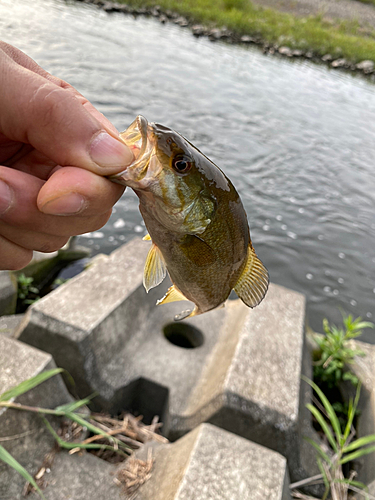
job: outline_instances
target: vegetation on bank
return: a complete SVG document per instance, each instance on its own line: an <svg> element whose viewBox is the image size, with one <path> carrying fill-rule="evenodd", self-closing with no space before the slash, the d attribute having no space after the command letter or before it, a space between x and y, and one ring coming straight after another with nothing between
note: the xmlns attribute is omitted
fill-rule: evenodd
<svg viewBox="0 0 375 500"><path fill-rule="evenodd" d="M335 58L345 58L354 63L365 59L375 60L375 30L361 27L357 20L347 21L340 20L334 21L323 20L322 16L311 16L303 18L254 5L250 0L118 0L122 3L126 3L134 7L148 7L159 6L163 11L170 10L184 16L192 22L204 24L210 26L225 27L241 35L248 35L260 38L268 43L288 46L292 49L311 50L315 55L322 56L329 53Z"/></svg>
<svg viewBox="0 0 375 500"><path fill-rule="evenodd" d="M312 445L316 452L316 459L320 474L291 485L293 498L304 500L318 500L300 492L297 488L320 483L324 484L325 490L321 500L327 500L327 497L338 500L349 500L351 491L357 493L366 499L375 498L368 493L366 485L355 480L356 474L353 469L353 462L375 452L375 434L359 437L357 435L358 416L360 418L359 402L361 387L361 382L351 368L355 364L357 356L365 356L364 352L352 341L361 336L363 328L375 328L372 323L364 321L359 317L355 319L351 315L343 316L343 327L338 327L329 323L327 319L323 320L324 335L313 333L312 338L317 348L313 352L313 382L303 376L303 380L312 387L316 396L313 396L312 402L306 405L313 416L313 421L315 429L320 432L321 438L319 442L308 437L304 438ZM355 388L355 397L350 387ZM348 393L352 393L352 397L348 397Z"/></svg>

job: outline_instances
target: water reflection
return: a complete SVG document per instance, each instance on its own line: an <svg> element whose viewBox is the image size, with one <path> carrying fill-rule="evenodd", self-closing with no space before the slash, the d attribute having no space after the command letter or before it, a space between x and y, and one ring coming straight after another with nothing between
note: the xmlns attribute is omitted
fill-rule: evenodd
<svg viewBox="0 0 375 500"><path fill-rule="evenodd" d="M371 319L375 319L375 182L373 172L375 156L375 88L363 78L342 74L309 63L264 56L257 49L238 47L193 38L189 32L176 26L163 26L153 19L133 18L118 14L109 15L89 5L51 0L2 0L0 7L0 27L3 39L27 52L48 70L73 84L121 129L127 128L137 114L174 128L188 138L223 169L233 181L241 195L249 217L253 241L260 256L267 266L273 281L305 293L308 298L308 319L313 328L320 329L323 316L339 321L338 308ZM129 189L118 203L109 222L102 230L81 238L96 251L109 252L135 235L143 235L145 231L135 195ZM366 340L375 339L375 334L369 332Z"/></svg>

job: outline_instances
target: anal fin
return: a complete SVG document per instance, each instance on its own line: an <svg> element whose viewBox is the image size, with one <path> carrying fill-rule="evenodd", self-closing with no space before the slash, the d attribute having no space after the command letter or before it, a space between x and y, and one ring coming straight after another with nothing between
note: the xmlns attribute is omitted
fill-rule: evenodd
<svg viewBox="0 0 375 500"><path fill-rule="evenodd" d="M241 275L234 288L235 291L241 300L248 306L252 308L258 305L262 300L267 292L269 281L269 276L267 270L255 253L254 249L249 244L247 259L245 266Z"/></svg>
<svg viewBox="0 0 375 500"><path fill-rule="evenodd" d="M179 321L185 319L190 318L199 314L198 309L199 308L195 307L194 310L189 309L189 310L182 311L182 312L176 315L175 315L174 319L175 321Z"/></svg>
<svg viewBox="0 0 375 500"><path fill-rule="evenodd" d="M176 285L172 285L168 290L164 297L161 299L157 301L156 305L166 304L167 303L184 300L189 300L174 286Z"/></svg>

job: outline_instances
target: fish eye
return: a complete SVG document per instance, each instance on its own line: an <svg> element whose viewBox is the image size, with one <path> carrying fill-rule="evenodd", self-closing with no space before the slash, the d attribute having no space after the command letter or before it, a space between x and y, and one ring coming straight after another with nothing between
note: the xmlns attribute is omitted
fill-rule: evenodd
<svg viewBox="0 0 375 500"><path fill-rule="evenodd" d="M177 155L172 161L172 168L178 173L186 173L191 169L192 165L190 158L181 155Z"/></svg>

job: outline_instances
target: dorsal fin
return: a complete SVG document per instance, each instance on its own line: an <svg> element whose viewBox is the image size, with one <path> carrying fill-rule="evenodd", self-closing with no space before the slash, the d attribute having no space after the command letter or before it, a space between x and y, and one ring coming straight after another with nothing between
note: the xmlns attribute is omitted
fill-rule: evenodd
<svg viewBox="0 0 375 500"><path fill-rule="evenodd" d="M267 292L269 281L269 276L267 270L255 253L254 249L249 244L247 259L245 266L241 275L234 288L235 291L241 300L248 306L252 308L258 305L262 300Z"/></svg>
<svg viewBox="0 0 375 500"><path fill-rule="evenodd" d="M168 290L164 297L161 299L157 301L156 305L166 304L167 303L184 300L189 300L174 286L176 285L172 285Z"/></svg>
<svg viewBox="0 0 375 500"><path fill-rule="evenodd" d="M156 286L162 282L166 275L166 265L163 257L160 251L157 246L153 244L148 253L144 269L143 283L145 288L147 292L152 288Z"/></svg>

